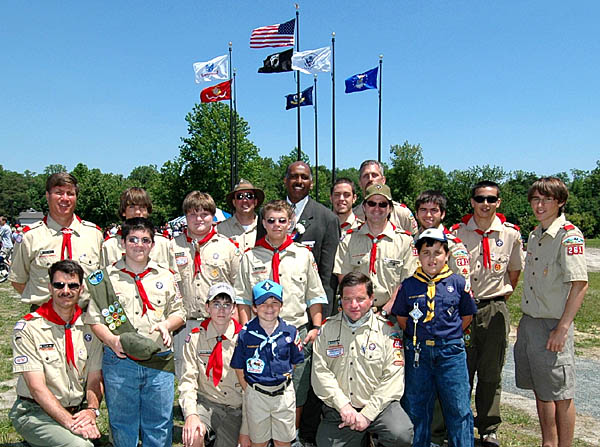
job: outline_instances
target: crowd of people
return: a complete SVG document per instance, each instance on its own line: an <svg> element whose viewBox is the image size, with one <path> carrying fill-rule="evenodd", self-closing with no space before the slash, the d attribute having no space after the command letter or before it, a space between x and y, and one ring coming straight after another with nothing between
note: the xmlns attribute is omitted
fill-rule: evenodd
<svg viewBox="0 0 600 447"><path fill-rule="evenodd" d="M157 231L148 218L153 206L146 190L134 187L123 191L118 212L124 222L104 235L100 228L74 214L79 191L75 177L65 172L50 175L45 186L49 211L43 220L24 228L19 238L5 236L6 218L1 220L2 241L14 241L9 280L31 311L15 324L12 340L14 373L18 376L16 401L9 414L16 430L31 446L90 446L101 436L96 421L102 399L106 400L112 444L121 447L172 445L176 382L184 421L183 446L299 447L362 446L366 442L385 447L473 446L476 432L483 447L499 447L501 376L508 344L509 317L506 303L524 271L522 311L514 353L517 387L534 390L544 447L571 445L575 427L573 321L588 288L583 234L563 216L569 190L559 178L540 178L530 187L527 198L539 223L529 237L525 252L519 228L498 212L502 201L499 184L484 180L472 186L472 212L447 229L443 224L447 202L442 192L429 190L418 195L413 214L407 206L394 201L381 164L369 159L359 167L359 185L339 177L331 187L331 210L309 197L313 184L311 167L300 161L288 165L284 180L287 196L266 201L263 190L242 179L226 197L233 216L216 224L216 204L209 194L192 190L181 204L187 225L174 236L164 228ZM364 202L357 204L356 187L362 188ZM471 408L471 393L475 393L475 418Z"/></svg>

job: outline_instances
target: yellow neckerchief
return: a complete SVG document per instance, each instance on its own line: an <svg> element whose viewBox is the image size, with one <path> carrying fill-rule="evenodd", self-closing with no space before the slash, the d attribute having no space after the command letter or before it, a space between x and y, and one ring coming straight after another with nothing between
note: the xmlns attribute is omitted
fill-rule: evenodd
<svg viewBox="0 0 600 447"><path fill-rule="evenodd" d="M427 313L425 319L422 321L425 323L431 321L434 317L434 311L435 303L434 299L436 291L436 283L443 279L447 278L453 273L446 264L438 274L432 278L422 270L422 267L418 267L416 271L413 276L417 279L422 282L427 283Z"/></svg>

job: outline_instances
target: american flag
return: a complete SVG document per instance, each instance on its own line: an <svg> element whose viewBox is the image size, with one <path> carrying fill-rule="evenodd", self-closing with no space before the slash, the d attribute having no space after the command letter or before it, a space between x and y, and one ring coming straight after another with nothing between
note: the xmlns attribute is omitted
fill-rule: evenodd
<svg viewBox="0 0 600 447"><path fill-rule="evenodd" d="M293 46L294 44L294 40L295 18L285 23L266 26L254 29L252 32L250 40L250 48L280 47Z"/></svg>

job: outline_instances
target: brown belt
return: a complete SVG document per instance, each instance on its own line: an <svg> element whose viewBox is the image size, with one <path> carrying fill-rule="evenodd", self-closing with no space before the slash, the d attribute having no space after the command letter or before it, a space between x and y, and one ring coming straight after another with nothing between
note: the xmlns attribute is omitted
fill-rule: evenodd
<svg viewBox="0 0 600 447"><path fill-rule="evenodd" d="M77 405L79 406L65 407L64 407L69 413L73 414L79 411L81 405ZM20 396L17 397L21 400L33 403L39 406L39 404L34 399L27 397L18 395Z"/></svg>

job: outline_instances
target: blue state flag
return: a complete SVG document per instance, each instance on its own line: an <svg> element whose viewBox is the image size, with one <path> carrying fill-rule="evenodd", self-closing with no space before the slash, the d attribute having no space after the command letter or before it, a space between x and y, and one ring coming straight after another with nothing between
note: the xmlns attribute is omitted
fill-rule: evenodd
<svg viewBox="0 0 600 447"><path fill-rule="evenodd" d="M369 89L377 89L377 85L378 67L369 70L364 73L355 75L345 80L345 93L349 93L361 91Z"/></svg>
<svg viewBox="0 0 600 447"><path fill-rule="evenodd" d="M312 105L313 103L312 95L313 91L313 85L300 93L300 100L297 99L297 94L286 95L286 110L294 108L303 106Z"/></svg>

